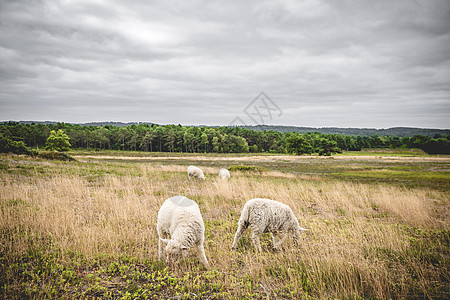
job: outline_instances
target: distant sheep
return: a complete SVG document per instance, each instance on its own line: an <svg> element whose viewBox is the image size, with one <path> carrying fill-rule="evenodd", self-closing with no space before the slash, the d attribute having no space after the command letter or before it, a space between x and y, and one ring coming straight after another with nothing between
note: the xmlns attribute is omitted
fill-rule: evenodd
<svg viewBox="0 0 450 300"><path fill-rule="evenodd" d="M205 254L204 245L203 247L205 229L203 221L198 205L192 200L183 196L175 196L166 200L161 207L158 213L157 222L157 230L159 237L159 250L158 252L160 261L164 258L164 251L167 253L165 257L167 262L178 262L182 257L186 257L188 251L191 247L196 246L198 251L198 258L205 267L210 268Z"/></svg>
<svg viewBox="0 0 450 300"><path fill-rule="evenodd" d="M189 166L187 170L189 181L193 176L193 178L197 178L203 180L205 180L205 177L201 169L197 167L193 166Z"/></svg>
<svg viewBox="0 0 450 300"><path fill-rule="evenodd" d="M222 168L222 170L221 168L218 175L222 180L226 180L230 179L230 173L227 169Z"/></svg>
<svg viewBox="0 0 450 300"><path fill-rule="evenodd" d="M264 233L268 232L272 233L273 241L273 248L276 249L282 244L289 234L294 235L296 244L299 239L301 231L308 230L300 227L297 219L289 206L273 200L257 198L259 199L250 199L244 206L238 224L238 228L235 235L232 249L236 249L239 240L244 231L250 226L253 232L252 235L252 242L259 252L262 252L260 241L260 236ZM281 239L277 241L278 235L282 235Z"/></svg>

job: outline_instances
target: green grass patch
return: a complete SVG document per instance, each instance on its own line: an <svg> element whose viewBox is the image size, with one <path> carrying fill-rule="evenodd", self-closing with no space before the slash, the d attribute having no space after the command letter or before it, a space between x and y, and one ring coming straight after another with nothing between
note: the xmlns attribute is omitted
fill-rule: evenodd
<svg viewBox="0 0 450 300"><path fill-rule="evenodd" d="M376 148L372 149L363 149L360 151L345 151L341 154L337 154L337 156L384 156L391 157L395 156L402 157L428 157L432 156L420 149L408 149L398 148L394 149L384 148Z"/></svg>
<svg viewBox="0 0 450 300"><path fill-rule="evenodd" d="M241 286L243 296L247 294L250 298L261 299L264 295L264 291L253 281L252 277L241 274L227 275L214 269L205 272L200 265L195 266L195 262L189 260L180 263L186 267L194 263L194 268L190 267L191 271L185 272L175 272L169 269L162 262L149 260L140 260L134 257L119 255L99 254L97 258L86 260L82 254L69 250L64 252L55 248L47 247L38 243L31 247L24 253L20 255L2 252L0 256L1 268L0 280L2 284L0 294L4 299L47 299L66 298L75 299L88 298L111 299L230 299L233 295L232 290L224 282L225 275Z"/></svg>
<svg viewBox="0 0 450 300"><path fill-rule="evenodd" d="M450 180L450 171L437 172L425 171L416 172L410 171L388 170L363 170L361 171L348 171L344 173L334 173L334 175L365 178L384 179L406 181L437 181L441 181Z"/></svg>

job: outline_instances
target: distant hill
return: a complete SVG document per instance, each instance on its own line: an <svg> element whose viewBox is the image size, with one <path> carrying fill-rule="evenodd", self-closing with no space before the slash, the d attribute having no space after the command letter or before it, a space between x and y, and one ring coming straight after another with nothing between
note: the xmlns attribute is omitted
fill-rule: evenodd
<svg viewBox="0 0 450 300"><path fill-rule="evenodd" d="M450 135L450 129L431 129L407 127L395 127L386 129L364 128L349 128L327 127L323 127L319 128L311 127L284 126L280 125L256 125L254 126L237 126L240 128L244 128L257 131L277 131L282 133L287 132L298 132L300 133L315 132L326 134L335 134L335 133L343 135L362 136L374 136L372 135L386 136L411 137L415 135L419 135L428 136L432 138L438 135ZM107 126L105 125L120 127L143 124L147 124L151 125L156 123L146 122L129 122L125 123L121 122L90 122L88 123L71 123L69 124L84 126ZM59 122L47 121L20 121L16 123L29 124L56 124ZM221 126L206 126L202 125L201 127L212 127L216 128Z"/></svg>
<svg viewBox="0 0 450 300"><path fill-rule="evenodd" d="M124 127L133 125L146 124L147 124L151 125L155 123L145 122L126 122L128 123L120 122L114 122L111 121L107 122L98 122L78 123L68 123L68 124L84 126L109 126ZM49 121L19 121L16 123L27 124L45 124L43 125L50 124L56 124L59 122Z"/></svg>
<svg viewBox="0 0 450 300"><path fill-rule="evenodd" d="M270 130L277 131L282 133L287 132L300 132L298 133L316 132L326 134L335 134L335 133L343 135L362 136L374 136L372 135L386 136L411 137L415 135L421 135L428 136L432 138L436 135L450 135L450 129L430 129L406 127L396 127L385 129L363 128L348 128L326 127L319 128L309 127L283 126L273 125L257 125L253 126L237 126L240 128L244 128L257 131L266 131Z"/></svg>

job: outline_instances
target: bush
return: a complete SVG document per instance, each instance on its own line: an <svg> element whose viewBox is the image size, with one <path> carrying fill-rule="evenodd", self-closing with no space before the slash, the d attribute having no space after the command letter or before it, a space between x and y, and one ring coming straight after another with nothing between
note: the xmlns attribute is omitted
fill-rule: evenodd
<svg viewBox="0 0 450 300"><path fill-rule="evenodd" d="M0 152L3 153L24 154L29 155L31 154L24 142L20 141L15 141L8 138L0 134Z"/></svg>
<svg viewBox="0 0 450 300"><path fill-rule="evenodd" d="M45 152L39 153L38 157L44 159L56 160L67 161L72 161L76 160L72 157L64 153L55 151L53 152Z"/></svg>
<svg viewBox="0 0 450 300"><path fill-rule="evenodd" d="M230 171L234 171L249 172L262 172L267 171L267 169L263 167L254 166L242 165L235 165L237 166L232 166L228 168L226 168Z"/></svg>

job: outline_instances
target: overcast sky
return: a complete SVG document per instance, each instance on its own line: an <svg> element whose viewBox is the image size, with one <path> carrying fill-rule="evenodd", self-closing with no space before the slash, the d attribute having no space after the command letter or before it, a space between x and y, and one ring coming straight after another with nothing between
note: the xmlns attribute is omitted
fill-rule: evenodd
<svg viewBox="0 0 450 300"><path fill-rule="evenodd" d="M114 121L130 122L145 121L162 124L227 125L234 120L251 125L258 123L318 127L366 127L385 128L397 126L436 128L450 128L450 1L427 0L345 1L150 1L114 0L40 1L0 0L0 120L44 120L69 122ZM263 90L270 99L253 101Z"/></svg>

